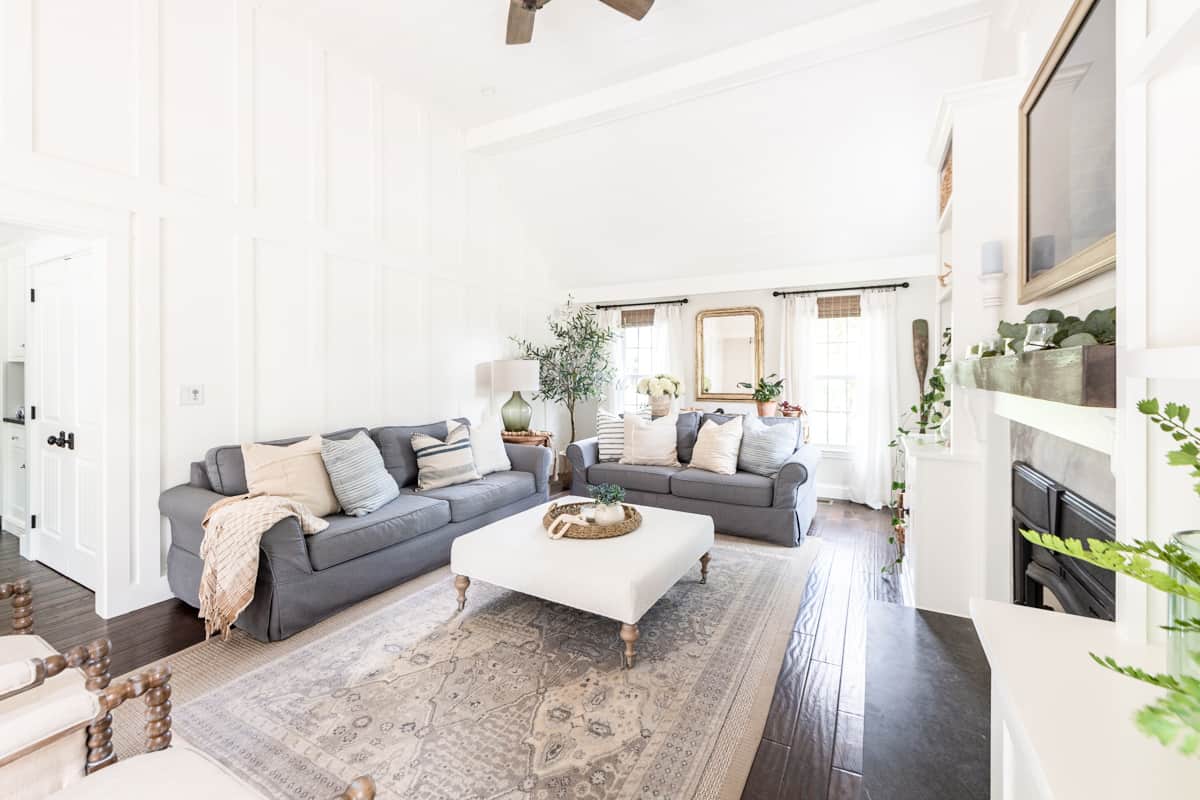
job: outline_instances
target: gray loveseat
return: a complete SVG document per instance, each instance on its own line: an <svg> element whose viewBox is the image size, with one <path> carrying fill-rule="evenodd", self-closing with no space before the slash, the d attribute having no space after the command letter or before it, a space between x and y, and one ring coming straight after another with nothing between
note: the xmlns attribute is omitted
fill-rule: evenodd
<svg viewBox="0 0 1200 800"><path fill-rule="evenodd" d="M722 475L688 467L701 423L711 418L723 423L732 417L727 415L686 412L679 415L677 426L678 467L628 465L615 462L599 462L598 440L594 438L574 442L568 447L567 454L572 466L572 494L586 496L591 486L607 483L625 488L627 502L702 514L712 517L716 531L764 540L787 546L797 546L808 532L816 512L815 472L822 452L816 446L798 441L795 450L774 479L740 471L733 475ZM762 418L766 424L794 424L800 439L800 425L794 420L779 418Z"/></svg>
<svg viewBox="0 0 1200 800"><path fill-rule="evenodd" d="M505 445L513 471L494 473L464 484L416 493L417 464L410 436L419 431L444 439L448 431L445 421L421 426L388 426L367 431L382 453L385 466L401 488L400 497L362 518L338 514L326 518L330 527L312 536L303 535L295 517L282 520L263 536L254 598L235 623L260 641L282 640L357 602L448 563L451 544L455 537L546 501L551 467L551 450L541 447ZM190 482L162 492L158 508L170 520L171 542L167 559L168 582L174 595L198 608L198 592L203 563L199 554L203 535L202 520L208 508L218 499L247 492L245 469L239 444L209 449L204 462L192 463ZM364 428L354 428L325 435L331 439L348 439ZM269 443L292 444L304 436Z"/></svg>

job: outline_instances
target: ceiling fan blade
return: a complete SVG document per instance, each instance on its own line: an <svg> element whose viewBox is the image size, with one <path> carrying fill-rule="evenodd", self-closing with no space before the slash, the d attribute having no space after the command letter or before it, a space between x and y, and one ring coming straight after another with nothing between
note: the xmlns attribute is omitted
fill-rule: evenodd
<svg viewBox="0 0 1200 800"><path fill-rule="evenodd" d="M641 20L650 10L655 0L599 0L612 8L636 20Z"/></svg>
<svg viewBox="0 0 1200 800"><path fill-rule="evenodd" d="M506 43L510 45L519 44L526 44L531 41L534 27L535 11L524 6L520 0L511 0L509 8Z"/></svg>

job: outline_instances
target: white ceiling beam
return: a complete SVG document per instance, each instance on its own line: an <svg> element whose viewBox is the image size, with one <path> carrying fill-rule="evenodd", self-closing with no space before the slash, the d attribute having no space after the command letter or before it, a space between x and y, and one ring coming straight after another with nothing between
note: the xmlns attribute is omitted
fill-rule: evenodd
<svg viewBox="0 0 1200 800"><path fill-rule="evenodd" d="M467 130L466 149L483 153L496 152L609 122L813 66L987 17L992 7L988 0L875 0L864 5L731 48L527 112Z"/></svg>

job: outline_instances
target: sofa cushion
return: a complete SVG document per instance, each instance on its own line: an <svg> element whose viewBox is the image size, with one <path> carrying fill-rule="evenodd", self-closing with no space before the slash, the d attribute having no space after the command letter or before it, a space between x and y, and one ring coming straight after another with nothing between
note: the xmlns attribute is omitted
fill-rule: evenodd
<svg viewBox="0 0 1200 800"><path fill-rule="evenodd" d="M315 570L322 570L402 542L440 528L451 521L450 505L444 501L409 493L405 493L375 511L360 517L337 515L326 518L330 526L320 533L305 537L311 564Z"/></svg>
<svg viewBox="0 0 1200 800"><path fill-rule="evenodd" d="M234 496L248 492L245 465L240 444L216 446L207 452L205 458L205 467L212 490L226 496ZM335 440L347 440L365 428L356 427L323 434L323 438ZM310 437L299 436L285 439L262 442L262 444L281 446L291 445Z"/></svg>
<svg viewBox="0 0 1200 800"><path fill-rule="evenodd" d="M416 492L411 489L402 490L420 497L437 499L449 503L452 522L463 522L532 495L536 490L534 477L531 473L520 471L511 471L490 474L479 479L461 484Z"/></svg>
<svg viewBox="0 0 1200 800"><path fill-rule="evenodd" d="M422 433L443 440L448 436L447 421L442 421L418 426L388 426L371 429L370 434L382 454L385 466L396 482L398 486L402 488L416 483L418 472L416 456L411 443L413 433ZM454 421L469 426L469 420L457 417Z"/></svg>
<svg viewBox="0 0 1200 800"><path fill-rule="evenodd" d="M773 502L774 481L769 478L745 472L738 472L732 475L722 475L698 469L686 469L671 477L671 494L678 497L715 501L729 504L760 507L770 507Z"/></svg>
<svg viewBox="0 0 1200 800"><path fill-rule="evenodd" d="M672 466L632 465L616 463L597 463L587 469L587 482L593 485L608 483L615 484L626 489L663 494L670 494L670 483L672 476L681 471L682 467Z"/></svg>
<svg viewBox="0 0 1200 800"><path fill-rule="evenodd" d="M324 517L339 511L341 507L335 493L325 464L322 458L322 438L315 435L289 446L278 446L254 443L241 446L248 490L254 493L287 498L300 504L315 516Z"/></svg>
<svg viewBox="0 0 1200 800"><path fill-rule="evenodd" d="M796 436L796 440L793 450L800 445L800 431L801 427L795 418L775 417L758 417L759 421L769 426L782 425L788 425ZM715 420L718 424L722 424L726 421L740 415L727 414L705 413L701 421L701 426L706 421L710 419Z"/></svg>
<svg viewBox="0 0 1200 800"><path fill-rule="evenodd" d="M701 412L680 412L677 421L677 454L679 461L685 463L690 462L698 435L701 419Z"/></svg>

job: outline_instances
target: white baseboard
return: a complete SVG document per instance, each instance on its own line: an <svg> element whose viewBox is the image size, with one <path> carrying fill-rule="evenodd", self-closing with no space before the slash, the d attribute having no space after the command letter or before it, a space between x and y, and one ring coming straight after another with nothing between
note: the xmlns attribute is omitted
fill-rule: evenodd
<svg viewBox="0 0 1200 800"><path fill-rule="evenodd" d="M850 500L848 487L839 485L817 483L817 490L818 498L822 499L843 500Z"/></svg>

